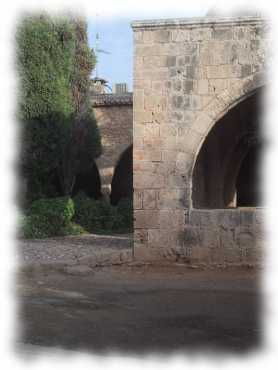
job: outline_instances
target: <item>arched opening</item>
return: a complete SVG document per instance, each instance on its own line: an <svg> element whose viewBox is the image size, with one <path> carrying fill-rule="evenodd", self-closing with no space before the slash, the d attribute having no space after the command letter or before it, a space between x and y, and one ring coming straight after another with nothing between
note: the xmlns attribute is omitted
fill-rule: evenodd
<svg viewBox="0 0 278 370"><path fill-rule="evenodd" d="M239 103L226 113L213 127L207 136L198 154L193 173L192 192L192 202L194 208L220 208L248 206L261 206L261 191L260 166L262 154L263 144L261 129L262 100L263 88L258 88L253 94Z"/></svg>
<svg viewBox="0 0 278 370"><path fill-rule="evenodd" d="M241 165L236 184L237 206L241 207L248 206L258 206L262 205L262 200L260 178L260 162L262 155L262 145L254 145L248 152L243 161Z"/></svg>
<svg viewBox="0 0 278 370"><path fill-rule="evenodd" d="M120 200L124 198L128 198L132 199L133 189L133 158L132 154L133 150L133 146L132 145L126 149L122 154L119 159L115 169L111 185L111 194L110 196L111 204L116 205Z"/></svg>
<svg viewBox="0 0 278 370"><path fill-rule="evenodd" d="M101 198L102 195L101 190L101 181L98 169L96 163L94 162L90 170L85 172L80 172L80 173L76 175L76 178L72 193L73 197L74 196L80 192L84 192L87 196L92 198L97 199Z"/></svg>

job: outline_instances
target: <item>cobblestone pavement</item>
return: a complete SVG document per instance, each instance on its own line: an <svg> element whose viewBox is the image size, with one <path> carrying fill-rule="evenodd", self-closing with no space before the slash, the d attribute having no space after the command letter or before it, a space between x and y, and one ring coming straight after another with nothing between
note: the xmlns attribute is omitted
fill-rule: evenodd
<svg viewBox="0 0 278 370"><path fill-rule="evenodd" d="M23 266L33 265L72 266L78 265L92 267L99 265L123 263L131 260L132 254L132 235L100 235L90 234L88 235L55 238L35 240L20 240L18 247L18 259Z"/></svg>
<svg viewBox="0 0 278 370"><path fill-rule="evenodd" d="M34 274L20 273L17 285L17 292L20 304L18 318L22 331L18 341L23 351L26 344L28 352L39 352L44 348L52 349L56 348L104 354L108 351L114 351L139 355L153 353L171 354L176 351L189 352L209 350L215 353L244 353L257 348L261 344L260 299L258 283L258 273L253 269L242 269L210 270L190 269L181 264L173 264L169 266L153 266L149 265L135 266L127 265L104 267L96 267L92 275L76 276L57 272L49 272Z"/></svg>

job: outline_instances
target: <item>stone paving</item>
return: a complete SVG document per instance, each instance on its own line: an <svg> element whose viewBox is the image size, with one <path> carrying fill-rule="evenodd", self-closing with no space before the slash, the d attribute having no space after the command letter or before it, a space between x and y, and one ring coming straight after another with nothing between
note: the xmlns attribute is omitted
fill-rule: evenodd
<svg viewBox="0 0 278 370"><path fill-rule="evenodd" d="M113 264L120 264L131 261L132 257L132 236L127 234L125 235L100 235L90 234L88 235L31 240L19 240L18 255L20 265L24 267L37 266L44 266L62 268L66 268L69 273L82 274L88 272L88 268L92 268L96 266L103 266Z"/></svg>

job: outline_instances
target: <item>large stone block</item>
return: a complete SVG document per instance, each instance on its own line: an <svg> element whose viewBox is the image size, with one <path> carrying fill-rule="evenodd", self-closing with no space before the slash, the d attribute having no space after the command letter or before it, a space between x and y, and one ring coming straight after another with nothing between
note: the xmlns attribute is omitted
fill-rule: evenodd
<svg viewBox="0 0 278 370"><path fill-rule="evenodd" d="M240 224L240 211L237 209L225 209L221 210L218 210L216 216L218 225L223 229L233 229L239 226Z"/></svg>
<svg viewBox="0 0 278 370"><path fill-rule="evenodd" d="M158 261L163 259L161 255L157 249L153 248L144 247L140 246L141 247L135 247L134 250L134 260L136 261L151 262Z"/></svg>
<svg viewBox="0 0 278 370"><path fill-rule="evenodd" d="M199 79L197 83L198 85L198 93L201 95L210 93L209 92L209 81L206 79L200 79L200 81Z"/></svg>
<svg viewBox="0 0 278 370"><path fill-rule="evenodd" d="M221 246L220 236L218 230L215 226L212 225L211 227L207 227L203 229L202 246L206 248L215 249L219 249Z"/></svg>
<svg viewBox="0 0 278 370"><path fill-rule="evenodd" d="M183 228L185 224L185 214L184 210L160 210L159 214L159 218L160 228L162 229L166 229L170 230L179 229Z"/></svg>
<svg viewBox="0 0 278 370"><path fill-rule="evenodd" d="M161 161L161 150L158 149L160 148L154 149L148 149L144 148L146 149L142 150L135 149L134 152L133 156L134 160L149 161L153 162L157 162ZM145 143L144 146L145 148Z"/></svg>
<svg viewBox="0 0 278 370"><path fill-rule="evenodd" d="M176 248L176 242L178 234L175 230L172 230L172 232L169 232L169 230L160 228L161 229L156 229L148 230L148 247L151 248L165 250L172 248Z"/></svg>
<svg viewBox="0 0 278 370"><path fill-rule="evenodd" d="M162 30L157 30L153 31L153 41L155 42L168 43L171 39L171 31L167 29L160 29Z"/></svg>
<svg viewBox="0 0 278 370"><path fill-rule="evenodd" d="M144 130L144 136L147 137L152 137L150 138L158 137L160 136L160 132L161 128L159 123L149 123L145 125Z"/></svg>
<svg viewBox="0 0 278 370"><path fill-rule="evenodd" d="M163 188L165 184L165 180L163 175L154 173L144 172L135 172L133 178L133 180L134 188L143 189L149 189L147 188L158 189Z"/></svg>
<svg viewBox="0 0 278 370"><path fill-rule="evenodd" d="M135 226L136 228L141 229L146 229L159 228L159 211L153 210L135 210L134 212Z"/></svg>
<svg viewBox="0 0 278 370"><path fill-rule="evenodd" d="M190 173L191 170L193 165L194 158L192 154L187 153L183 152L179 152L176 156L176 166L177 170L181 172L183 174L187 173L186 174Z"/></svg>
<svg viewBox="0 0 278 370"><path fill-rule="evenodd" d="M196 131L189 128L186 132L186 136L182 137L179 136L177 139L176 148L181 152L190 153L194 154L199 146L203 139L203 135Z"/></svg>
<svg viewBox="0 0 278 370"><path fill-rule="evenodd" d="M207 134L212 126L214 122L212 118L205 113L201 112L198 116L196 120L193 122L191 127L194 131L199 133L202 135Z"/></svg>
<svg viewBox="0 0 278 370"><path fill-rule="evenodd" d="M184 200L185 196L185 192L184 189L175 189L172 188L168 189L163 189L159 190L158 201L157 199L158 209L183 209L185 204Z"/></svg>
<svg viewBox="0 0 278 370"><path fill-rule="evenodd" d="M207 78L214 78L212 79L221 78L226 78L241 77L241 67L242 66L238 65L224 64L226 65L207 66L206 69Z"/></svg>
<svg viewBox="0 0 278 370"><path fill-rule="evenodd" d="M145 189L143 193L143 208L146 209L156 209L157 204L157 190L151 189Z"/></svg>
<svg viewBox="0 0 278 370"><path fill-rule="evenodd" d="M185 41L189 41L190 39L190 30L180 29L173 29L171 32L171 40L178 43L181 43Z"/></svg>
<svg viewBox="0 0 278 370"><path fill-rule="evenodd" d="M197 245L193 247L191 251L190 260L193 264L197 263L198 264L209 264L210 262L210 249L207 247L201 247Z"/></svg>
<svg viewBox="0 0 278 370"><path fill-rule="evenodd" d="M136 209L142 209L143 207L143 191L136 189L134 189L133 196L133 208Z"/></svg>
<svg viewBox="0 0 278 370"><path fill-rule="evenodd" d="M144 109L144 90L142 89L136 89L133 94L133 107L135 111Z"/></svg>
<svg viewBox="0 0 278 370"><path fill-rule="evenodd" d="M240 223L241 227L248 227L253 228L255 219L255 210L251 208L244 208L240 210Z"/></svg>
<svg viewBox="0 0 278 370"><path fill-rule="evenodd" d="M135 229L134 232L134 237L133 235L134 240L134 244L136 247L134 248L145 247L147 245L148 235L148 231L145 229Z"/></svg>
<svg viewBox="0 0 278 370"><path fill-rule="evenodd" d="M213 39L222 40L228 40L233 39L233 32L231 28L216 28L212 30L211 38L212 37Z"/></svg>

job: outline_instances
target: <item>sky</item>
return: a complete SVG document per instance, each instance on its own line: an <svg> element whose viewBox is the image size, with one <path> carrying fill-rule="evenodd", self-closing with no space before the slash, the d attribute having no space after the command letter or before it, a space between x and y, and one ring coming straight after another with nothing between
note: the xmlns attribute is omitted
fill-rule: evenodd
<svg viewBox="0 0 278 370"><path fill-rule="evenodd" d="M111 87L115 83L121 83L126 82L128 85L129 91L132 91L133 53L133 37L131 23L133 20L144 19L176 18L175 17L183 18L195 16L197 17L205 15L208 9L206 7L195 11L174 12L157 11L154 18L151 14L137 13L134 17L132 16L125 18L114 17L106 18L99 15L88 19L88 36L90 47L94 48L96 41L96 32L99 32L99 48L111 53L110 54L98 53L98 77L106 79ZM94 78L96 74L94 70L93 76Z"/></svg>

